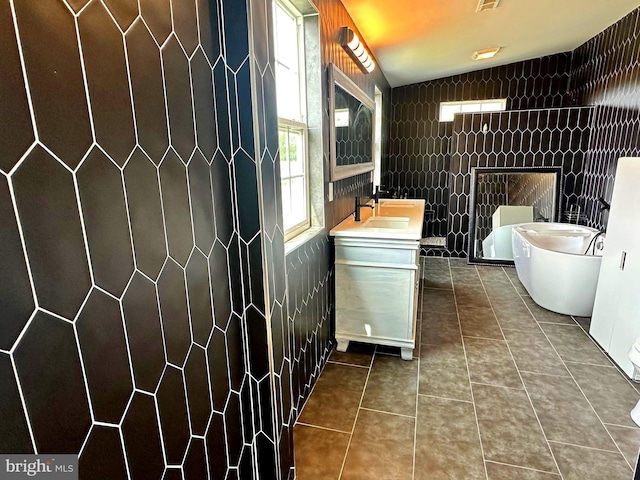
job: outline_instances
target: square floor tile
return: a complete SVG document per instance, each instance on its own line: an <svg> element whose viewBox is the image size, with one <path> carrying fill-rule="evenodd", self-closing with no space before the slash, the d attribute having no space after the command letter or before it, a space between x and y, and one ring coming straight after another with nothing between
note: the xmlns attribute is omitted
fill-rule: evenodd
<svg viewBox="0 0 640 480"><path fill-rule="evenodd" d="M590 338L578 325L573 325L541 324L541 327L560 356L563 360L581 363L585 363L608 366L612 365L611 363Z"/></svg>
<svg viewBox="0 0 640 480"><path fill-rule="evenodd" d="M485 459L516 466L520 466L552 473L558 472L547 443L525 391L501 387L495 387L472 384Z"/></svg>
<svg viewBox="0 0 640 480"><path fill-rule="evenodd" d="M454 479L477 480L485 480L485 474L482 455L474 409L471 403L420 396L418 402L418 411L416 439L415 480Z"/></svg>
<svg viewBox="0 0 640 480"><path fill-rule="evenodd" d="M467 336L476 337L498 339L502 340L504 338L499 325L492 309L485 307L472 307L460 306L458 310L459 319L463 335Z"/></svg>
<svg viewBox="0 0 640 480"><path fill-rule="evenodd" d="M605 424L606 429L608 430L617 445L630 466L635 466L638 459L638 455L640 447L640 428L635 427L633 428L614 425L609 425Z"/></svg>
<svg viewBox="0 0 640 480"><path fill-rule="evenodd" d="M553 453L556 459L564 480L630 480L632 477L632 471L620 453L601 451L550 442Z"/></svg>
<svg viewBox="0 0 640 480"><path fill-rule="evenodd" d="M571 363L567 362L567 367L602 421L604 423L635 427L637 426L630 417L630 411L634 408L640 397L637 392L615 367L609 367Z"/></svg>
<svg viewBox="0 0 640 480"><path fill-rule="evenodd" d="M359 406L369 369L353 366L327 363L300 415L299 422L310 425L319 426L345 432L351 432Z"/></svg>
<svg viewBox="0 0 640 480"><path fill-rule="evenodd" d="M617 450L613 442L588 402L572 378L522 373L525 385L546 436L550 441L554 441L613 451Z"/></svg>
<svg viewBox="0 0 640 480"><path fill-rule="evenodd" d="M415 416L418 376L418 361L406 361L397 356L376 355L371 370L363 398L362 407L387 412L411 416Z"/></svg>
<svg viewBox="0 0 640 480"><path fill-rule="evenodd" d="M374 344L370 344L355 342L350 342L346 352L340 352L335 349L331 352L329 359L330 362L342 363L346 364L369 367L371 364L376 347Z"/></svg>
<svg viewBox="0 0 640 480"><path fill-rule="evenodd" d="M348 451L341 480L357 480L378 478L388 480L406 480L411 478L413 469L415 419L408 417L364 410L360 410Z"/></svg>
<svg viewBox="0 0 640 480"><path fill-rule="evenodd" d="M569 376L569 373L558 355L543 333L540 329L520 330L516 330L504 329L504 333L508 345L515 360L517 366L520 371L524 371L552 375Z"/></svg>
<svg viewBox="0 0 640 480"><path fill-rule="evenodd" d="M464 337L464 343L471 381L477 383L515 388L522 388L522 384L515 365L506 343L504 340L496 340L468 337Z"/></svg>
<svg viewBox="0 0 640 480"><path fill-rule="evenodd" d="M540 306L529 296L522 296L522 298L534 317L539 322L575 325L575 322L571 316L563 315L546 309Z"/></svg>
<svg viewBox="0 0 640 480"><path fill-rule="evenodd" d="M349 441L349 434L318 428L306 426L297 424L294 428L295 462L297 478L301 480L338 480Z"/></svg>
<svg viewBox="0 0 640 480"><path fill-rule="evenodd" d="M487 476L489 480L560 480L560 476L556 474L541 472L533 470L490 462L486 462Z"/></svg>
<svg viewBox="0 0 640 480"><path fill-rule="evenodd" d="M420 394L467 401L471 401L471 395L466 361L462 344L457 345L423 345L420 358L419 389Z"/></svg>

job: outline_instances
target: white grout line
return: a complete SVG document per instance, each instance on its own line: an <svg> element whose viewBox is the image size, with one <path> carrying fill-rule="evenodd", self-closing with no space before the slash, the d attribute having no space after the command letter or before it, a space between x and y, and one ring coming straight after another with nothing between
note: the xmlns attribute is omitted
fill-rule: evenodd
<svg viewBox="0 0 640 480"><path fill-rule="evenodd" d="M615 366L611 364L610 363L606 365L594 363L582 362L563 359L562 359L565 363L569 364L584 365L598 367L606 368L610 368L616 370L617 370Z"/></svg>
<svg viewBox="0 0 640 480"><path fill-rule="evenodd" d="M537 372L523 369L519 369L520 373L532 374L536 375L552 377L563 378L569 378L569 375L564 375L545 373Z"/></svg>
<svg viewBox="0 0 640 480"><path fill-rule="evenodd" d="M525 388L512 387L504 385L486 383L484 382L479 382L471 380L470 379L470 384L475 385L492 387L518 391L523 391L524 389Z"/></svg>
<svg viewBox="0 0 640 480"><path fill-rule="evenodd" d="M523 386L523 390L526 395L541 432L547 444L551 457L553 460L561 479L564 478L552 450L549 441L540 421L538 414L535 408L525 384L510 347L507 341L505 339L505 344L514 365L514 367ZM490 305L502 334L505 335L495 313L492 302L487 293L484 282L481 277L480 279L481 283L487 297ZM509 281L513 287L510 277ZM536 321L534 316L532 315L534 321ZM519 293L515 292L520 297ZM521 296L520 299L522 301Z"/></svg>
<svg viewBox="0 0 640 480"><path fill-rule="evenodd" d="M479 336L475 335L463 334L462 337L464 338L477 339L490 341L494 341L505 342L505 340L504 336L501 338L494 338Z"/></svg>
<svg viewBox="0 0 640 480"><path fill-rule="evenodd" d="M349 449L350 448L358 418L366 390L368 382L370 377L374 359L376 354L377 346L373 354L371 362L371 366L368 371L358 408L353 424L350 435L349 441L346 448L342 464L338 478L340 480L342 476L345 467Z"/></svg>
<svg viewBox="0 0 640 480"><path fill-rule="evenodd" d="M551 443L570 446L585 449L610 453L615 453L613 454L619 453L621 452L614 450L609 450L595 447L591 447L568 442L566 442L555 440L550 440L550 444Z"/></svg>
<svg viewBox="0 0 640 480"><path fill-rule="evenodd" d="M615 440L605 425L600 416L587 396L582 389L582 388L569 369L564 359L560 355L560 354L551 340L547 335L547 334L541 326L540 329L547 340L560 360L569 373L570 377L566 377L567 379L570 378L572 379L574 384L578 387L578 389L591 408L591 409L602 425L602 426L609 437L618 450L618 451L624 460L631 469L632 471L635 467L629 463ZM516 288L516 292L522 299L522 294L519 293ZM538 415L534 406L534 412L536 412L536 418ZM563 442L552 441L559 444ZM518 375L520 375L520 371L518 371ZM565 445L573 445L568 443ZM591 448L589 447L581 447L584 448ZM525 391L527 391L526 386L525 387ZM555 454L554 456L553 455L555 461ZM511 283L513 286L513 281ZM580 446L579 444L575 446ZM606 449L602 451L607 451ZM548 446L551 448L551 445ZM533 402L531 405L533 406ZM588 338L591 339L591 337ZM511 351L511 349L508 350ZM514 287L515 289L515 284ZM535 320L535 315L534 318ZM517 370L517 365L516 368ZM528 391L527 394L528 396ZM542 423L541 426L542 428ZM546 438L546 433L545 436Z"/></svg>
<svg viewBox="0 0 640 480"><path fill-rule="evenodd" d="M452 398L433 395L427 394L420 394L419 392L418 396L421 397L433 398L442 400L460 402L469 404L474 402L471 401Z"/></svg>
<svg viewBox="0 0 640 480"><path fill-rule="evenodd" d="M404 414L400 414L395 412L374 409L366 407L360 407L360 410L364 410L388 415L392 415L407 418L415 419L417 417L413 416Z"/></svg>
<svg viewBox="0 0 640 480"><path fill-rule="evenodd" d="M357 365L344 362L342 362L331 360L329 360L325 363L329 363L337 365L352 367L367 369L371 368L370 367L370 366Z"/></svg>
<svg viewBox="0 0 640 480"><path fill-rule="evenodd" d="M511 464L497 461L493 460L485 460L485 463L491 463L510 467L530 471L542 473L549 475L552 475L560 477L561 476L557 473L544 471L545 470L534 469L534 468Z"/></svg>
<svg viewBox="0 0 640 480"><path fill-rule="evenodd" d="M449 262L451 282L459 329L460 333L467 372L467 378L471 384L471 376L468 361L465 343L462 333L462 329L459 318L459 312L458 305L450 262ZM473 407L481 453L483 460L486 460L480 429L476 405L473 390L470 384L469 389ZM485 478L488 479L488 474L485 461L483 462L483 466L485 473Z"/></svg>
<svg viewBox="0 0 640 480"><path fill-rule="evenodd" d="M298 421L297 423L296 421L296 425L300 425L302 426L330 431L338 433L350 435L350 432L347 432L342 430L334 429L317 425L310 424Z"/></svg>
<svg viewBox="0 0 640 480"><path fill-rule="evenodd" d="M640 430L640 428L637 426L622 425L608 422L604 423L605 426L611 426L615 427L624 428L632 430Z"/></svg>

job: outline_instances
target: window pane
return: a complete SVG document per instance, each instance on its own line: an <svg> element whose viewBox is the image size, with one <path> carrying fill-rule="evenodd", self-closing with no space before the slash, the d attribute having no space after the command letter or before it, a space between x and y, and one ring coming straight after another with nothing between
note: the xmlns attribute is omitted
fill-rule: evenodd
<svg viewBox="0 0 640 480"><path fill-rule="evenodd" d="M276 50L275 55L277 60L297 72L298 55L297 34L297 23L295 18L288 14L280 5L276 4Z"/></svg>
<svg viewBox="0 0 640 480"><path fill-rule="evenodd" d="M460 105L450 105L442 104L440 114L440 121L442 122L449 121L453 121L454 117L454 114L460 112Z"/></svg>
<svg viewBox="0 0 640 480"><path fill-rule="evenodd" d="M289 132L289 160L290 176L297 176L304 175L305 171L305 156L302 132L291 130Z"/></svg>
<svg viewBox="0 0 640 480"><path fill-rule="evenodd" d="M289 168L289 163L287 159L287 143L288 145L287 137L288 137L286 128L284 129L279 129L279 145L280 167L280 176L284 179L290 177Z"/></svg>
<svg viewBox="0 0 640 480"><path fill-rule="evenodd" d="M295 222L292 222L291 207L291 196L290 181L287 179L281 181L282 194L283 222L285 231L295 225Z"/></svg>
<svg viewBox="0 0 640 480"><path fill-rule="evenodd" d="M460 112L463 113L467 113L480 111L480 104L474 103L470 103L468 104L464 104L460 105Z"/></svg>
<svg viewBox="0 0 640 480"><path fill-rule="evenodd" d="M292 225L295 225L305 221L307 217L307 207L306 184L304 177L291 178L291 219Z"/></svg>
<svg viewBox="0 0 640 480"><path fill-rule="evenodd" d="M504 109L503 104L499 102L494 102L490 103L485 103L481 105L481 111L500 111Z"/></svg>
<svg viewBox="0 0 640 480"><path fill-rule="evenodd" d="M276 49L275 53L276 63L276 80L278 113L280 117L298 121L302 120L300 81L300 71L299 73L301 47L297 19L276 2L275 12L276 16L275 34L276 40Z"/></svg>
<svg viewBox="0 0 640 480"><path fill-rule="evenodd" d="M506 101L503 99L492 99L488 100L461 101L451 102L441 102L440 107L440 122L453 121L455 113L469 113L478 112L501 111L506 110Z"/></svg>
<svg viewBox="0 0 640 480"><path fill-rule="evenodd" d="M278 63L276 66L276 74L277 80L276 84L277 90L277 100L278 116L297 121L301 120L300 93L300 87L298 75L288 69L284 66Z"/></svg>

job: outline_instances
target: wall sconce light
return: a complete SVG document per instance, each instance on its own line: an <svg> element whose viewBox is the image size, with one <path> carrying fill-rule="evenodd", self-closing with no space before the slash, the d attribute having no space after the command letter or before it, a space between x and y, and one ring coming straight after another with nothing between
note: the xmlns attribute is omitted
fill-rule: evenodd
<svg viewBox="0 0 640 480"><path fill-rule="evenodd" d="M371 73L375 68L375 63L372 58L372 57L366 49L355 32L353 32L350 28L345 26L346 27L342 27L341 38L341 45L361 69L365 73Z"/></svg>

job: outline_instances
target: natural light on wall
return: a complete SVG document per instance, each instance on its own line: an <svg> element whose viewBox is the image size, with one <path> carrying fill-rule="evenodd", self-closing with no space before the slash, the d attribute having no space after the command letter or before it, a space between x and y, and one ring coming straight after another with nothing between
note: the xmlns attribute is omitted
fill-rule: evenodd
<svg viewBox="0 0 640 480"><path fill-rule="evenodd" d="M454 115L458 113L470 113L485 112L502 111L506 110L506 99L491 99L489 100L455 101L456 102L441 102L439 120L441 122L450 122L454 120Z"/></svg>

